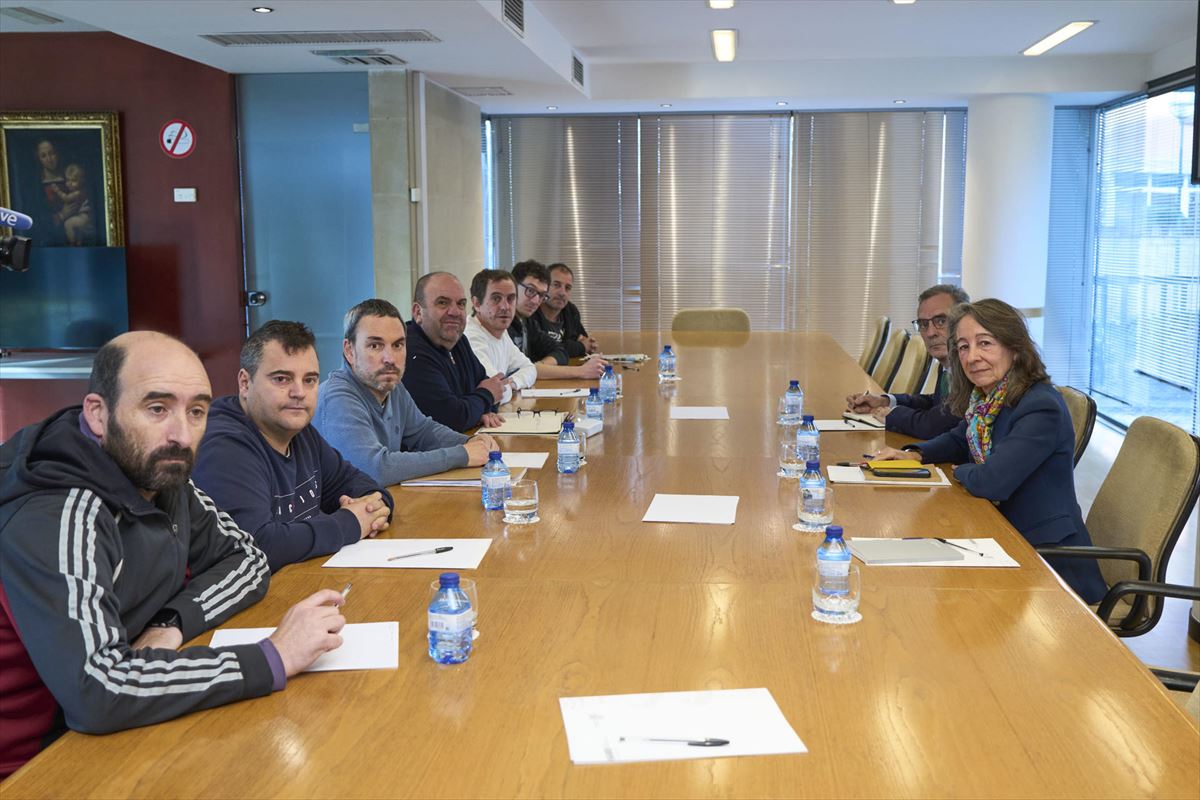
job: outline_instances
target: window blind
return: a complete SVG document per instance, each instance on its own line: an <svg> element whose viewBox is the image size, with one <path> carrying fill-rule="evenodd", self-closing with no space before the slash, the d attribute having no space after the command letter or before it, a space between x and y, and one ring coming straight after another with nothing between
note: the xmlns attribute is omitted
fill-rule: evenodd
<svg viewBox="0 0 1200 800"><path fill-rule="evenodd" d="M1055 109L1053 130L1050 208L1044 324L1043 358L1053 382L1086 390L1090 383L1092 269L1090 226L1090 211L1095 171L1093 137L1096 112L1093 108L1064 108Z"/></svg>
<svg viewBox="0 0 1200 800"><path fill-rule="evenodd" d="M1198 432L1197 385L1200 374L1197 340L1200 335L1200 260L1197 189L1189 184L1194 88L1143 98L1100 110L1097 127L1098 161L1096 205L1094 214L1095 250L1091 387L1101 413L1123 425L1144 414L1161 417L1193 432Z"/></svg>
<svg viewBox="0 0 1200 800"><path fill-rule="evenodd" d="M781 330L787 327L785 298L787 274L789 115L675 115L642 118L641 136L642 166L642 328L669 329L675 312L688 307L736 306L750 315L752 330Z"/></svg>
<svg viewBox="0 0 1200 800"><path fill-rule="evenodd" d="M914 317L918 293L937 282L960 282L966 123L964 111L926 111L922 112L833 112L796 114L793 157L793 212L792 283L790 287L791 329L828 331L850 354L859 354L879 315L888 315L895 325L904 326Z"/></svg>
<svg viewBox="0 0 1200 800"><path fill-rule="evenodd" d="M575 276L573 298L581 310L586 328L598 330L638 329L640 322L640 238L638 208L638 118L631 116L493 118L494 199L494 232L497 268L510 269L517 262L532 258L547 264L560 261L572 267Z"/></svg>

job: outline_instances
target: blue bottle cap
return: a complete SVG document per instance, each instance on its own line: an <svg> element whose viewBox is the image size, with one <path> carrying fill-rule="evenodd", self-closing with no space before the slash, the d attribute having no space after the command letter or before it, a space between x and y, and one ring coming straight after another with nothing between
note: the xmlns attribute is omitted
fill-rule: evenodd
<svg viewBox="0 0 1200 800"><path fill-rule="evenodd" d="M562 430L570 431L574 429L575 425L573 421L564 421L562 424Z"/></svg>
<svg viewBox="0 0 1200 800"><path fill-rule="evenodd" d="M671 349L671 345L665 345L664 348L665 351L670 352L672 348Z"/></svg>
<svg viewBox="0 0 1200 800"><path fill-rule="evenodd" d="M819 461L806 461L806 471L820 471L820 465Z"/></svg>
<svg viewBox="0 0 1200 800"><path fill-rule="evenodd" d="M814 422L815 417L812 415L803 415L802 420L805 424Z"/></svg>
<svg viewBox="0 0 1200 800"><path fill-rule="evenodd" d="M599 388L590 388L589 391L589 397L598 396L599 392Z"/></svg>
<svg viewBox="0 0 1200 800"><path fill-rule="evenodd" d="M440 574L439 579L440 588L457 588L460 584L460 578L457 572L445 572Z"/></svg>
<svg viewBox="0 0 1200 800"><path fill-rule="evenodd" d="M612 374L613 372L613 368L611 364L605 366L604 371L607 374Z"/></svg>
<svg viewBox="0 0 1200 800"><path fill-rule="evenodd" d="M798 380L790 380L789 383L789 388L798 388L799 384L798 385Z"/></svg>
<svg viewBox="0 0 1200 800"><path fill-rule="evenodd" d="M826 539L843 539L843 528L840 526L830 525L825 528Z"/></svg>
<svg viewBox="0 0 1200 800"><path fill-rule="evenodd" d="M501 451L490 451L489 456L489 460L501 460Z"/></svg>

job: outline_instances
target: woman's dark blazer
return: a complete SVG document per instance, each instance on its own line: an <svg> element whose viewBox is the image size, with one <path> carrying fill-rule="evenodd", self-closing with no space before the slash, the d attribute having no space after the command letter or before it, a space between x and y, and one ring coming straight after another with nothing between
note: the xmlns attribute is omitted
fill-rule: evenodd
<svg viewBox="0 0 1200 800"><path fill-rule="evenodd" d="M926 463L955 463L954 476L971 494L994 501L1005 518L1033 545L1088 546L1092 544L1076 498L1073 475L1074 433L1069 413L1060 394L1048 381L1033 385L1015 405L1003 407L993 422L991 454L984 464L974 464L967 445L965 420L954 429L916 446ZM1088 560L1047 559L1050 564L1087 603L1098 602L1108 589L1095 562Z"/></svg>

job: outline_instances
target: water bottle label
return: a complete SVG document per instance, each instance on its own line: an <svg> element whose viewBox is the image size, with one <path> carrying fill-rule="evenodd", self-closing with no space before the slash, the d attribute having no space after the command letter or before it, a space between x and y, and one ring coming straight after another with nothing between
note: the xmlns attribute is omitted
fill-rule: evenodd
<svg viewBox="0 0 1200 800"><path fill-rule="evenodd" d="M823 507L825 496L825 488L806 488L803 490L805 500L821 504Z"/></svg>
<svg viewBox="0 0 1200 800"><path fill-rule="evenodd" d="M817 563L818 572L821 577L832 578L843 578L848 577L851 565L849 560L822 560Z"/></svg>
<svg viewBox="0 0 1200 800"><path fill-rule="evenodd" d="M483 477L484 484L487 488L495 490L506 489L509 482L509 476L505 475L491 475Z"/></svg>
<svg viewBox="0 0 1200 800"><path fill-rule="evenodd" d="M428 628L430 632L455 634L468 630L473 627L476 615L473 608L458 614L446 614L429 611L428 616Z"/></svg>
<svg viewBox="0 0 1200 800"><path fill-rule="evenodd" d="M580 445L576 442L564 442L558 444L558 454L561 456L579 456L580 452Z"/></svg>

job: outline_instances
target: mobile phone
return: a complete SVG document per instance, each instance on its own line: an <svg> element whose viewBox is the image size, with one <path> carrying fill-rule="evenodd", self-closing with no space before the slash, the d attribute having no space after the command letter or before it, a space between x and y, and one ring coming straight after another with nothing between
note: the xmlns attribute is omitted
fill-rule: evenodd
<svg viewBox="0 0 1200 800"><path fill-rule="evenodd" d="M872 474L879 477L908 478L929 478L932 474L928 469L922 468L902 468L898 469L880 468L876 468L872 470Z"/></svg>

